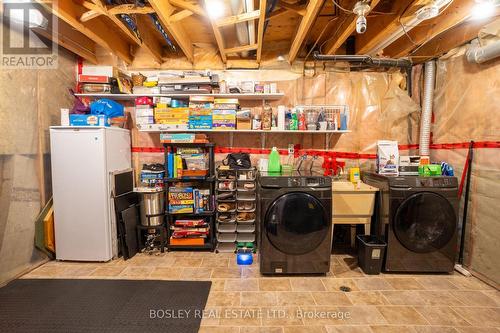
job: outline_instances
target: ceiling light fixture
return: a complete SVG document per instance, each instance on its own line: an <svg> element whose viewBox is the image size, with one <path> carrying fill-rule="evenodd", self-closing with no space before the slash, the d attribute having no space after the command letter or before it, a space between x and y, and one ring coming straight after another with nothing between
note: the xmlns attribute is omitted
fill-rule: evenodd
<svg viewBox="0 0 500 333"><path fill-rule="evenodd" d="M425 20L431 19L438 16L441 10L450 4L454 0L435 0L416 11L414 15L405 23L401 23L401 26L395 31L386 39L375 46L371 49L365 53L369 55L374 55L388 46Z"/></svg>
<svg viewBox="0 0 500 333"><path fill-rule="evenodd" d="M356 22L356 32L359 34L363 34L367 29L367 23L366 16L370 10L370 7L367 2L359 1L355 4L355 5L352 12L358 16Z"/></svg>
<svg viewBox="0 0 500 333"><path fill-rule="evenodd" d="M225 8L223 2L219 0L209 0L211 1L206 1L206 7L207 13L210 18L210 19L215 20L223 16L225 11Z"/></svg>
<svg viewBox="0 0 500 333"><path fill-rule="evenodd" d="M491 0L476 0L476 3L472 9L470 18L473 20L479 20L487 18L493 16L495 12L495 7L500 4L500 2L499 1Z"/></svg>

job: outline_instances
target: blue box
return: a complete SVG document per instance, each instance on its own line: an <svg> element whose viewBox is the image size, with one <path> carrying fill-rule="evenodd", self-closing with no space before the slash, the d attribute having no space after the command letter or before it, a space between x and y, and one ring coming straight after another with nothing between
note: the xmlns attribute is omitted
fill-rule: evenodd
<svg viewBox="0 0 500 333"><path fill-rule="evenodd" d="M212 116L210 115L199 115L197 116L189 116L189 129L211 129L212 127Z"/></svg>
<svg viewBox="0 0 500 333"><path fill-rule="evenodd" d="M111 122L110 123L110 118L104 115L82 114L70 114L69 117L69 122L70 126L104 126L109 127Z"/></svg>

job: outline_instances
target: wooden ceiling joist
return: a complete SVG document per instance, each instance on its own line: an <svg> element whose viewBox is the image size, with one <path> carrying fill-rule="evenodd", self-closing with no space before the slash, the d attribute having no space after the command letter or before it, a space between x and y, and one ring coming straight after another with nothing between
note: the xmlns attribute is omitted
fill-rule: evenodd
<svg viewBox="0 0 500 333"><path fill-rule="evenodd" d="M432 19L422 22L422 24L407 32L411 39L405 35L398 39L384 50L384 54L385 54L395 57L400 57L408 55L413 49L427 41L431 40L445 31L462 22L468 18L474 5L474 1L464 0L454 0L446 10L436 17Z"/></svg>
<svg viewBox="0 0 500 333"><path fill-rule="evenodd" d="M109 27L106 23L100 20L94 20L90 22L82 22L79 20L82 14L85 12L83 8L70 1L57 1L52 3L52 6L46 6L47 9L51 10L54 15L65 22L73 28L77 30L97 44L111 52L115 53L118 57L127 63L131 63L133 59L130 53L130 44L119 36L110 34ZM38 2L44 5L44 1L42 0Z"/></svg>
<svg viewBox="0 0 500 333"><path fill-rule="evenodd" d="M95 43L87 37L74 29L63 20L58 20L57 25L58 23L57 34L53 31L48 31L45 29L35 27L30 29L35 33L54 42L79 56L93 64L97 64L98 62L95 52Z"/></svg>
<svg viewBox="0 0 500 333"><path fill-rule="evenodd" d="M231 48L225 49L224 52L226 54L230 54L244 52L248 51L255 50L258 48L258 44L256 43L257 44L252 44L248 45L238 46Z"/></svg>
<svg viewBox="0 0 500 333"><path fill-rule="evenodd" d="M215 21L216 26L220 27L229 25L233 25L239 23L254 20L260 17L260 10L253 10L255 11L240 14L232 16L222 18Z"/></svg>
<svg viewBox="0 0 500 333"><path fill-rule="evenodd" d="M125 4L123 5L118 5L111 7L108 8L108 13L113 15L124 14L147 14L154 13L154 9L150 6L138 7L133 4Z"/></svg>
<svg viewBox="0 0 500 333"><path fill-rule="evenodd" d="M164 61L162 59L163 53L163 47L161 43L157 40L152 30L151 25L149 21L151 21L150 17L143 15L136 15L136 24L140 34L142 41L141 46L152 56L153 60L160 64Z"/></svg>
<svg viewBox="0 0 500 333"><path fill-rule="evenodd" d="M186 33L181 25L179 25L179 22L172 22L170 18L175 11L175 9L172 5L170 0L149 0L150 4L155 11L159 19L163 26L169 33L181 49L189 61L192 62L194 61L194 53L193 44L187 33Z"/></svg>
<svg viewBox="0 0 500 333"><path fill-rule="evenodd" d="M355 30L356 26L357 15L350 13L342 11L337 22L339 22L340 26L332 28L334 29L335 36L330 36L329 39L322 48L322 54L334 54L347 39ZM352 9L357 0L352 0L346 5L343 6L348 9ZM379 0L372 0L370 6L371 10L381 1Z"/></svg>
<svg viewBox="0 0 500 333"><path fill-rule="evenodd" d="M395 32L401 29L401 24L406 25L410 18L414 15L416 11L428 2L428 0L403 0L393 2L390 9L391 15L382 15L375 17L368 22L368 30L363 34L356 35L356 45L355 49L357 54L371 54L375 47L380 44Z"/></svg>
<svg viewBox="0 0 500 333"><path fill-rule="evenodd" d="M262 52L264 35L264 28L266 16L267 2L266 0L261 0L259 4L259 17L257 33L257 49L256 60L259 65L260 65Z"/></svg>
<svg viewBox="0 0 500 333"><path fill-rule="evenodd" d="M196 4L194 4L185 0L164 0L170 2L170 4L178 8L188 10L192 12L197 15L204 17L208 17L204 9L200 6Z"/></svg>
<svg viewBox="0 0 500 333"><path fill-rule="evenodd" d="M296 33L289 52L289 62L291 63L295 60L310 29L322 7L324 0L310 0L307 6L306 13L302 18Z"/></svg>
<svg viewBox="0 0 500 333"><path fill-rule="evenodd" d="M171 22L175 22L180 21L194 14L192 11L186 10L182 10L170 16L170 20Z"/></svg>
<svg viewBox="0 0 500 333"><path fill-rule="evenodd" d="M288 10L292 11L301 16L305 16L307 12L307 7L305 6L294 4L288 3L282 0L279 0L277 4L278 4L279 7L284 8Z"/></svg>
<svg viewBox="0 0 500 333"><path fill-rule="evenodd" d="M221 32L219 28L213 19L209 18L209 19L213 32L219 51L222 61L225 64L227 61L227 56L225 52L225 45L223 37ZM208 0L205 0L204 3L205 4L205 8L211 5Z"/></svg>
<svg viewBox="0 0 500 333"><path fill-rule="evenodd" d="M97 7L100 12L105 16L109 17L118 28L132 41L137 45L139 46L142 44L140 39L133 33L130 30L123 21L120 20L116 15L112 15L108 14L106 6L105 6L101 0L92 0L92 3L93 7ZM88 8L88 1L85 1L84 4L85 7ZM95 12L97 10L95 9L91 9L91 12Z"/></svg>
<svg viewBox="0 0 500 333"><path fill-rule="evenodd" d="M439 57L451 50L468 42L475 38L477 38L480 31L484 26L498 19L500 16L496 16L483 20L464 21L461 23L440 34L417 49L411 56L414 62L423 62L429 59Z"/></svg>

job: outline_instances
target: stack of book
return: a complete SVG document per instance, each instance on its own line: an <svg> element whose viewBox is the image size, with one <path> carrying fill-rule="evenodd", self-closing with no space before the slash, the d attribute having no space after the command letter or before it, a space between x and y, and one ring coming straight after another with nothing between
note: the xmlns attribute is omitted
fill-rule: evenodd
<svg viewBox="0 0 500 333"><path fill-rule="evenodd" d="M146 97L141 98L137 98L135 102L135 117L137 127L140 128L147 125L154 124L154 111L151 99Z"/></svg>
<svg viewBox="0 0 500 333"><path fill-rule="evenodd" d="M208 138L206 134L190 133L161 133L160 136L160 141L163 143L208 143Z"/></svg>
<svg viewBox="0 0 500 333"><path fill-rule="evenodd" d="M212 110L214 99L210 96L191 96L189 103L189 129L212 129Z"/></svg>
<svg viewBox="0 0 500 333"><path fill-rule="evenodd" d="M212 112L212 125L214 130L221 130L236 129L236 113L239 107L238 99L227 98L216 98L214 101L214 106Z"/></svg>
<svg viewBox="0 0 500 333"><path fill-rule="evenodd" d="M170 214L197 214L205 212L209 212L213 210L214 202L209 190L207 189L198 189L190 187L169 187L168 194L168 209Z"/></svg>
<svg viewBox="0 0 500 333"><path fill-rule="evenodd" d="M91 65L84 62L79 70L77 91L83 93L131 93L132 87L131 78L113 66L103 66Z"/></svg>
<svg viewBox="0 0 500 333"><path fill-rule="evenodd" d="M181 108L175 108L167 107L167 105L162 103L157 103L156 106L154 115L155 119L155 123L167 125L167 129L188 129L189 113L189 108L179 107Z"/></svg>
<svg viewBox="0 0 500 333"><path fill-rule="evenodd" d="M167 174L168 178L202 178L206 176L208 172L208 160L206 155L201 148L178 148L176 152L171 151L167 152Z"/></svg>
<svg viewBox="0 0 500 333"><path fill-rule="evenodd" d="M174 222L174 225L170 227L172 234L171 233L170 244L173 245L203 245L210 232L210 225L203 219L179 219Z"/></svg>

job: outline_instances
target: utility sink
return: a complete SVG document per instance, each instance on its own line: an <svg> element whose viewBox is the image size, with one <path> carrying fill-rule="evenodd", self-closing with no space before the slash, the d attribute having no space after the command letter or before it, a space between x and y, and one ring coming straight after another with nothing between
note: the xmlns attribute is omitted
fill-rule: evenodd
<svg viewBox="0 0 500 333"><path fill-rule="evenodd" d="M332 186L333 207L332 211L333 213L332 224L347 224L352 225L361 224L365 224L365 234L370 234L370 229L371 217L373 213L375 200L375 195L378 189L361 182L357 185L350 182L350 181L341 180L339 181L333 181ZM351 242L353 246L355 234L351 233Z"/></svg>

